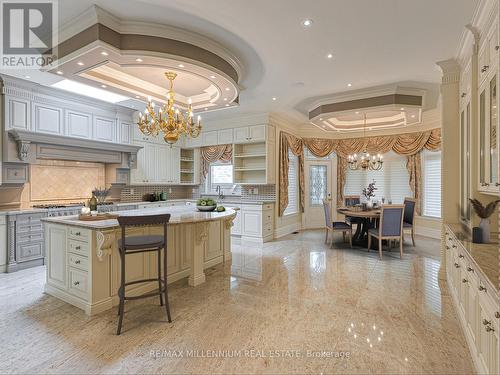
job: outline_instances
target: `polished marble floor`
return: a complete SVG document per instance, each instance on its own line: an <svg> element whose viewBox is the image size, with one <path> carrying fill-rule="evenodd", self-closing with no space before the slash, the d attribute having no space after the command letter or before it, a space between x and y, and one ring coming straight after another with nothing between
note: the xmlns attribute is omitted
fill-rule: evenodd
<svg viewBox="0 0 500 375"><path fill-rule="evenodd" d="M323 244L323 231L308 231L257 247L249 244L234 245L232 265L217 266L207 271L207 282L196 288L190 288L184 280L172 285L170 297L173 323L167 324L165 313L155 298L133 302L127 305L122 336L115 336L117 318L114 310L89 318L80 310L43 293L45 267L0 275L0 330L2 337L0 348L0 373L338 373L416 373L469 374L475 371L445 282L438 280L440 242L417 237L417 248L406 244L404 258L400 260L398 249L385 253L381 262L376 252L346 248L337 236L334 250Z"/></svg>

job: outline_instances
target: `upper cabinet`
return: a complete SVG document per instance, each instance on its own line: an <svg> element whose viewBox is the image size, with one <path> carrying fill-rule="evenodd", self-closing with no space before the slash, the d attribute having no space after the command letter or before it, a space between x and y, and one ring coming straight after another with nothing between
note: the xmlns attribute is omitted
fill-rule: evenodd
<svg viewBox="0 0 500 375"><path fill-rule="evenodd" d="M243 127L234 129L234 143L237 144L249 143L262 142L266 140L266 133L267 125L254 125L256 126Z"/></svg>
<svg viewBox="0 0 500 375"><path fill-rule="evenodd" d="M125 144L130 144L132 137L132 110L122 107L95 100L91 98L86 98L51 88L36 86L28 82L9 77L2 77L4 85L2 91L3 95L5 131L20 129L21 130L91 140Z"/></svg>
<svg viewBox="0 0 500 375"><path fill-rule="evenodd" d="M478 95L478 110L479 114L478 118L479 130L479 179L478 190L484 193L488 193L498 195L500 192L500 178L499 146L500 136L498 129L499 125L498 110L500 103L498 95L499 79L499 66L498 62L499 58L498 19L490 29L490 32L484 34L480 44L479 54L478 75L479 86Z"/></svg>

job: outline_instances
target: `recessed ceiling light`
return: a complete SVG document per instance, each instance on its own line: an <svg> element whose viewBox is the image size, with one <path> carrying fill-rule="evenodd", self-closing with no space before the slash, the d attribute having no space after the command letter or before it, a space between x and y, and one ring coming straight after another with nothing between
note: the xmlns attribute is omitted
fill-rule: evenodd
<svg viewBox="0 0 500 375"><path fill-rule="evenodd" d="M328 60L329 59L332 59L333 57L333 53L332 55L331 53L327 55Z"/></svg>
<svg viewBox="0 0 500 375"><path fill-rule="evenodd" d="M404 111L406 109L403 107L399 109L402 111Z"/></svg>
<svg viewBox="0 0 500 375"><path fill-rule="evenodd" d="M224 105L227 107L229 107L229 104Z"/></svg>
<svg viewBox="0 0 500 375"><path fill-rule="evenodd" d="M137 58L136 61L137 62L142 62L143 60L141 58Z"/></svg>
<svg viewBox="0 0 500 375"><path fill-rule="evenodd" d="M229 99L225 98L224 97L224 101L227 101Z"/></svg>
<svg viewBox="0 0 500 375"><path fill-rule="evenodd" d="M178 67L180 68L184 68L184 65L183 64L179 64Z"/></svg>
<svg viewBox="0 0 500 375"><path fill-rule="evenodd" d="M302 22L302 26L307 28L312 26L313 22L313 20L311 19L304 19Z"/></svg>
<svg viewBox="0 0 500 375"><path fill-rule="evenodd" d="M278 99L275 97L273 97L272 100L275 101Z"/></svg>
<svg viewBox="0 0 500 375"><path fill-rule="evenodd" d="M84 64L84 63L80 61L76 63L78 64L76 65L83 66Z"/></svg>
<svg viewBox="0 0 500 375"><path fill-rule="evenodd" d="M128 99L127 97L105 90L95 87L87 85L75 81L64 79L52 85L54 87L76 93L78 94L87 96L113 103L124 101Z"/></svg>
<svg viewBox="0 0 500 375"><path fill-rule="evenodd" d="M58 75L62 75L63 73L63 72L59 70L56 72Z"/></svg>
<svg viewBox="0 0 500 375"><path fill-rule="evenodd" d="M136 95L135 98L139 99L141 97L138 95Z"/></svg>
<svg viewBox="0 0 500 375"><path fill-rule="evenodd" d="M224 90L229 91L230 91L230 88L227 88Z"/></svg>
<svg viewBox="0 0 500 375"><path fill-rule="evenodd" d="M347 84L348 87L352 87L352 84L350 83Z"/></svg>
<svg viewBox="0 0 500 375"><path fill-rule="evenodd" d="M108 56L108 53L106 51L102 51L101 54L101 55L106 56Z"/></svg>
<svg viewBox="0 0 500 375"><path fill-rule="evenodd" d="M103 84L104 85L101 85L102 88L106 88L107 86Z"/></svg>
<svg viewBox="0 0 500 375"><path fill-rule="evenodd" d="M210 76L211 79L215 79L217 77L213 75Z"/></svg>

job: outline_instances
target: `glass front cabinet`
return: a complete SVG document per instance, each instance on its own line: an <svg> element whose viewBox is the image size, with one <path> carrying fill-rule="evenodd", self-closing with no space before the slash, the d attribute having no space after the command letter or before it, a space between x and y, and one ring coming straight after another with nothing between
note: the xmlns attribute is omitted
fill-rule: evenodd
<svg viewBox="0 0 500 375"><path fill-rule="evenodd" d="M479 183L478 190L482 192L499 195L500 191L500 182L499 141L500 139L498 130L499 126L498 108L499 104L498 90L499 84L499 68L498 22L491 29L489 33L482 38L479 54L479 65L478 69L479 87L479 155Z"/></svg>

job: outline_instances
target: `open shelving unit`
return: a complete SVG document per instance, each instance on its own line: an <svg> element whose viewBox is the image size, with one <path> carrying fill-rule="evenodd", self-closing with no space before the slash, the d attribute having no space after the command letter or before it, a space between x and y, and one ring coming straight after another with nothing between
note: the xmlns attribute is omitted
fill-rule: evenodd
<svg viewBox="0 0 500 375"><path fill-rule="evenodd" d="M236 144L234 145L233 158L233 162L234 182L238 184L266 184L267 168L267 161L266 142L258 142L260 143Z"/></svg>
<svg viewBox="0 0 500 375"><path fill-rule="evenodd" d="M181 149L180 160L180 184L195 184L195 175L196 171L195 162L195 149Z"/></svg>

